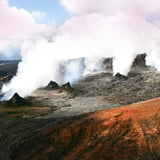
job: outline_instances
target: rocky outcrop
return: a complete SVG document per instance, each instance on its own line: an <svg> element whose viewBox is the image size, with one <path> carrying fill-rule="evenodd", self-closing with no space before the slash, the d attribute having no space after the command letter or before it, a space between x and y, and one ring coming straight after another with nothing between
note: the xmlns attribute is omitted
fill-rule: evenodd
<svg viewBox="0 0 160 160"><path fill-rule="evenodd" d="M49 84L43 89L50 90L59 89L59 85L55 82L54 81L50 81Z"/></svg>
<svg viewBox="0 0 160 160"><path fill-rule="evenodd" d="M12 106L10 107L15 106L22 106L31 105L31 103L20 96L19 95L18 93L15 93L10 100L4 102L6 106Z"/></svg>
<svg viewBox="0 0 160 160"><path fill-rule="evenodd" d="M61 87L61 91L72 92L74 90L69 82L67 82L67 83L62 85Z"/></svg>
<svg viewBox="0 0 160 160"><path fill-rule="evenodd" d="M128 77L119 73L115 74L115 75L113 79L113 81L116 80L128 80Z"/></svg>
<svg viewBox="0 0 160 160"><path fill-rule="evenodd" d="M132 64L131 68L143 67L144 69L146 66L146 59L145 61L146 57L146 54L145 53L143 54L137 54L137 55L134 60ZM104 67L106 70L111 69L113 69L113 58L105 58L103 62Z"/></svg>
<svg viewBox="0 0 160 160"><path fill-rule="evenodd" d="M73 117L66 120L61 121L54 125L49 127L43 128L40 132L36 133L28 138L24 139L20 142L12 145L11 150L10 159L15 160L50 160L48 159L55 160L160 160L160 98L155 99L119 108L91 113L81 115L77 117Z"/></svg>
<svg viewBox="0 0 160 160"><path fill-rule="evenodd" d="M132 66L133 67L146 67L146 59L145 61L146 57L146 54L145 53L143 54L138 54L134 60Z"/></svg>

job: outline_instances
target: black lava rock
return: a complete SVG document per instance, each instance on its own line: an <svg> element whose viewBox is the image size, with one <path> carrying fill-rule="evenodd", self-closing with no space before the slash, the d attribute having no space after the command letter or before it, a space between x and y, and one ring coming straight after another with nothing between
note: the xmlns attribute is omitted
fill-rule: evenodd
<svg viewBox="0 0 160 160"><path fill-rule="evenodd" d="M20 96L19 97L18 93L15 93L11 99L5 102L5 105L10 106L23 106L30 105L32 104Z"/></svg>
<svg viewBox="0 0 160 160"><path fill-rule="evenodd" d="M55 82L54 81L50 81L49 83L45 88L46 90L50 90L59 89L59 85Z"/></svg>

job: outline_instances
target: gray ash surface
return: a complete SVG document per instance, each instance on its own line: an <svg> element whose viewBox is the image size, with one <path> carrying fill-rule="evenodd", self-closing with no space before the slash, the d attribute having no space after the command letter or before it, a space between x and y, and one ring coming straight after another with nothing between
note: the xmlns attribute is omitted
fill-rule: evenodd
<svg viewBox="0 0 160 160"><path fill-rule="evenodd" d="M92 75L85 79L84 78L84 82L77 85L75 87L79 88L83 88L84 96L102 96L108 101L113 103L117 103L121 105L125 105L130 104L141 101L147 100L153 98L159 97L160 95L160 73L157 72L153 70L147 69L143 69L145 70L138 70L140 71L135 70L130 72L127 80L115 79L111 76L113 75L109 73L103 73L92 76L94 75Z"/></svg>

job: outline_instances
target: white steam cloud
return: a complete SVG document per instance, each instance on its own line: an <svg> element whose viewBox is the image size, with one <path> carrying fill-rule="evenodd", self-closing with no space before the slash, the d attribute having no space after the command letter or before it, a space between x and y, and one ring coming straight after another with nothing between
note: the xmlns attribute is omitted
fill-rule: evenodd
<svg viewBox="0 0 160 160"><path fill-rule="evenodd" d="M75 15L69 19L61 26L60 26L49 35L44 33L43 35L33 40L24 41L24 42L21 48L22 54L22 61L19 65L17 74L9 84L4 85L2 90L5 94L5 98L9 98L14 92L18 92L22 96L26 96L32 93L36 89L47 84L51 79L58 82L62 81L58 78L59 64L69 59L73 59L85 57L91 58L92 57L97 57L87 64L85 71L89 71L90 65L93 71L93 62L99 61L99 57L114 57L113 68L114 74L118 72L125 75L129 72L130 67L136 55L142 53L147 53L147 64L154 66L160 71L160 67L159 63L160 57L159 49L160 41L160 30L159 26L160 18L160 1L158 0L114 0L82 0L78 1L72 0L62 0L62 4L70 10ZM77 70L77 76L81 71L82 64L76 65L70 61L68 68L71 72L66 75L73 74L75 75ZM72 81L72 77L68 80Z"/></svg>
<svg viewBox="0 0 160 160"><path fill-rule="evenodd" d="M27 39L35 34L43 32L49 28L46 25L42 24L37 24L31 13L23 9L18 8L14 6L10 6L7 0L0 0L0 57L3 56L8 57L8 58L13 56L13 49L16 48L20 47L21 43L24 39Z"/></svg>

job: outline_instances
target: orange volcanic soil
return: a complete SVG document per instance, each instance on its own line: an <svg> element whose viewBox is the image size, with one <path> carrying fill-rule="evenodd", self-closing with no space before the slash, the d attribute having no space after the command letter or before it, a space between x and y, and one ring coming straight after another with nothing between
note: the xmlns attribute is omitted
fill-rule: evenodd
<svg viewBox="0 0 160 160"><path fill-rule="evenodd" d="M79 116L66 119L61 121L57 124L44 129L37 133L29 139L24 140L19 144L13 146L10 158L18 160L86 160L160 160L160 98L156 98L156 99L134 104L128 106L101 111L85 114Z"/></svg>

